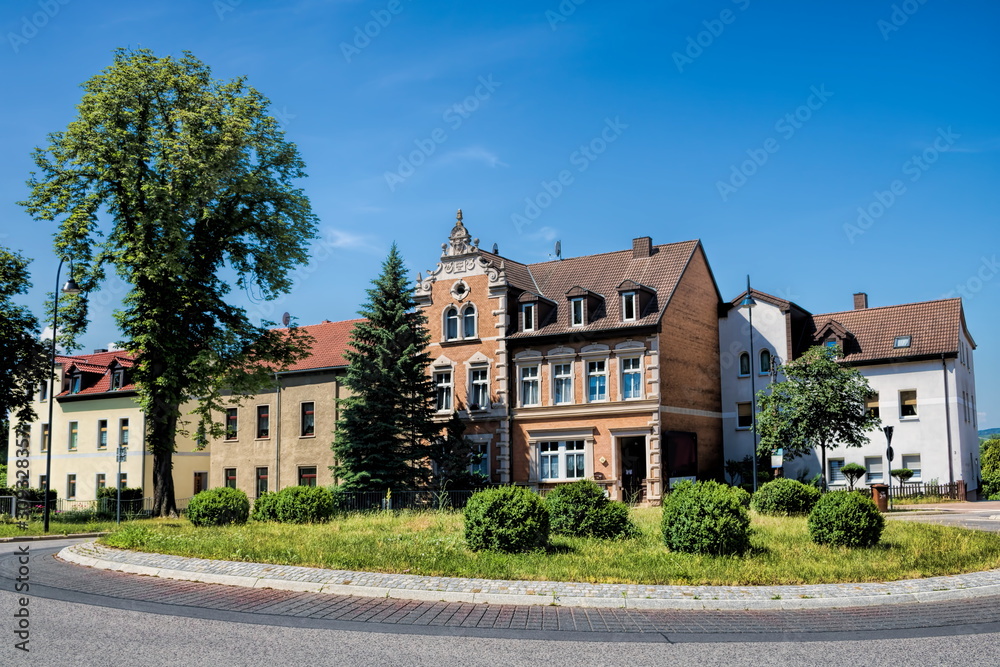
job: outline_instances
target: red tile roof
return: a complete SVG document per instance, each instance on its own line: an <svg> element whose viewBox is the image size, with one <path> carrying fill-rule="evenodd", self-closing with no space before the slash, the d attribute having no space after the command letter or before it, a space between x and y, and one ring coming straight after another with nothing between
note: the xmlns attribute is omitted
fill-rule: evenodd
<svg viewBox="0 0 1000 667"><path fill-rule="evenodd" d="M68 391L59 392L56 397L91 395L111 392L111 368L115 365L130 368L134 365L133 357L123 350L113 350L111 351L80 355L56 355L56 362L62 365L66 374L78 372L84 373L81 390L72 394ZM115 390L113 393L134 391L136 386L130 382ZM94 380L93 375L99 376Z"/></svg>
<svg viewBox="0 0 1000 667"><path fill-rule="evenodd" d="M326 368L344 367L349 364L344 354L348 347L353 329L356 324L363 321L363 318L343 321L331 322L327 321L317 324L299 327L300 330L306 333L314 339L312 345L310 355L290 367L288 371L302 371Z"/></svg>

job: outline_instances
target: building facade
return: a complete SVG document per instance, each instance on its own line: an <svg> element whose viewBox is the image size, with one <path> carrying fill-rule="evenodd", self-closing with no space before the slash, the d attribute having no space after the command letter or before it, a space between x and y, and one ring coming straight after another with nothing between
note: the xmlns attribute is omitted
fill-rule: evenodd
<svg viewBox="0 0 1000 667"><path fill-rule="evenodd" d="M427 314L438 420L445 422L455 411L468 424L466 434L486 456L485 472L494 483L515 483L543 489L585 477L604 485L612 498L657 501L673 480L721 477L722 456L718 321L720 297L700 241L654 245L649 237L635 238L632 249L528 265L482 249L465 228L461 210L435 269L417 278L416 301Z"/></svg>

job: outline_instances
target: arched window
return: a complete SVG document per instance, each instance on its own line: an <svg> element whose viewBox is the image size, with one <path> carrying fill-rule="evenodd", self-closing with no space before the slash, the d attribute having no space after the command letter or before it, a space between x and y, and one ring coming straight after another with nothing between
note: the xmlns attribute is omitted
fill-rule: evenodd
<svg viewBox="0 0 1000 667"><path fill-rule="evenodd" d="M748 376L750 373L750 355L746 352L742 352L739 358L739 376Z"/></svg>
<svg viewBox="0 0 1000 667"><path fill-rule="evenodd" d="M470 304L463 310L463 338L470 339L477 337L476 309L474 305Z"/></svg>
<svg viewBox="0 0 1000 667"><path fill-rule="evenodd" d="M771 365L771 354L769 350L763 349L760 353L760 362L759 371L761 375L766 375L770 373Z"/></svg>
<svg viewBox="0 0 1000 667"><path fill-rule="evenodd" d="M456 308L452 306L445 310L445 340L456 340L458 337L458 312Z"/></svg>

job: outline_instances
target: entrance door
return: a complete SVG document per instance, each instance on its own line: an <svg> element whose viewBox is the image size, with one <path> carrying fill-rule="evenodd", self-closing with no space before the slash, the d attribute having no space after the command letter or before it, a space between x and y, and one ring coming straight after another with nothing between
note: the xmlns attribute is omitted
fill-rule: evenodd
<svg viewBox="0 0 1000 667"><path fill-rule="evenodd" d="M636 437L624 437L619 439L621 451L621 471L622 499L627 502L637 503L643 499L645 489L644 485L646 473L646 439L643 435Z"/></svg>

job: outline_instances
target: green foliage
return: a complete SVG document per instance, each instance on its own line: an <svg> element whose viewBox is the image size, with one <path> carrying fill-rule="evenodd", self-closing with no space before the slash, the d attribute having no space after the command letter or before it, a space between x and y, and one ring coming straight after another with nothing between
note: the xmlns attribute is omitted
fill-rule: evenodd
<svg viewBox="0 0 1000 667"><path fill-rule="evenodd" d="M550 526L550 515L545 502L536 494L524 487L506 486L480 491L474 494L464 509L465 540L468 547L475 551L487 550L514 553L545 547L548 542Z"/></svg>
<svg viewBox="0 0 1000 667"><path fill-rule="evenodd" d="M139 487L127 487L121 489L121 515L136 515L143 511L143 500L144 496L143 489ZM113 487L105 487L97 490L98 512L104 516L114 516L118 514L117 501L117 489Z"/></svg>
<svg viewBox="0 0 1000 667"><path fill-rule="evenodd" d="M186 515L194 526L214 526L246 523L249 513L250 506L248 498L243 491L227 487L219 487L203 491L192 497L187 508Z"/></svg>
<svg viewBox="0 0 1000 667"><path fill-rule="evenodd" d="M805 484L796 480L785 478L779 478L762 485L752 497L750 504L751 509L761 514L776 516L788 516L798 514L808 514L819 498L822 493L814 486Z"/></svg>
<svg viewBox="0 0 1000 667"><path fill-rule="evenodd" d="M867 471L864 466L857 463L848 463L841 467L841 472L843 473L849 484L849 490L853 490L855 485L859 479L865 475Z"/></svg>
<svg viewBox="0 0 1000 667"><path fill-rule="evenodd" d="M749 515L743 503L745 492L741 495L740 490L712 481L686 482L676 485L663 500L661 528L665 544L672 551L717 555L741 554L749 548Z"/></svg>
<svg viewBox="0 0 1000 667"><path fill-rule="evenodd" d="M899 468L897 469L891 469L890 472L891 476L896 478L901 484L905 484L907 481L913 477L913 471L907 468Z"/></svg>
<svg viewBox="0 0 1000 667"><path fill-rule="evenodd" d="M611 501L605 496L603 488L591 480L581 480L567 484L559 485L545 496L545 502L549 509L551 530L555 533L584 537L613 538L626 538L635 536L637 532L636 528L629 518L629 508L624 503Z"/></svg>
<svg viewBox="0 0 1000 667"><path fill-rule="evenodd" d="M869 441L866 432L878 426L882 422L867 411L865 401L872 391L865 378L857 370L836 361L842 353L838 347L816 346L808 350L799 358L782 365L780 369L787 379L757 394L759 412L755 426L760 436L760 452L783 448L786 460L809 454L815 446L820 448L822 471L826 471L826 447L860 447Z"/></svg>
<svg viewBox="0 0 1000 667"><path fill-rule="evenodd" d="M39 383L46 381L50 369L46 347L38 340L40 335L38 321L28 308L14 303L13 296L27 294L31 287L28 270L29 260L4 246L0 246L0 342L0 369L4 369L0 376L0 417L5 423L8 414L14 424L27 424L33 422L35 417L32 405L34 391ZM7 439L7 429L3 430L5 443Z"/></svg>
<svg viewBox="0 0 1000 667"><path fill-rule="evenodd" d="M1000 500L1000 438L993 437L988 440L982 441L980 445L980 461L982 485L979 496L994 500Z"/></svg>
<svg viewBox="0 0 1000 667"><path fill-rule="evenodd" d="M337 426L337 437L332 447L337 463L332 469L346 491L412 490L425 477L428 467L420 462L428 456L426 443L431 442L439 429L432 420L433 384L426 371L428 364L426 318L413 299L412 285L397 247L393 244L379 276L368 291L369 300L358 313L365 319L355 325L346 355L349 365L344 383L352 395L342 402L342 415Z"/></svg>
<svg viewBox="0 0 1000 667"><path fill-rule="evenodd" d="M482 488L490 481L479 472L470 472L469 467L480 463L483 457L473 442L464 437L465 424L455 411L450 418L445 428L445 433L433 439L429 447L428 456L434 465L433 485L435 489L472 490Z"/></svg>
<svg viewBox="0 0 1000 667"><path fill-rule="evenodd" d="M226 300L232 286L253 293L256 299L271 300L291 290L290 268L309 262L309 241L315 237L316 221L307 197L294 183L306 174L296 146L286 141L278 122L266 112L270 102L240 78L228 82L213 79L209 68L191 54L158 58L148 49L116 50L113 64L83 84L85 93L67 130L49 134L49 145L35 150L33 157L38 170L29 178L30 194L22 204L36 221L59 221L54 243L58 254L73 258L73 275L85 294L60 298L60 342L71 350L88 322L87 295L97 291L109 265L130 288L115 318L130 353L137 356L134 379L147 423L146 441L153 456L154 514L175 514L171 461L181 404L193 396L199 397L199 443L222 435L222 426L211 418L222 411L222 392L236 396L256 393L278 371L304 356L307 337L296 329L275 330Z"/></svg>
<svg viewBox="0 0 1000 667"><path fill-rule="evenodd" d="M253 502L253 506L250 518L254 521L262 522L273 521L278 521L277 510L277 492L264 492Z"/></svg>
<svg viewBox="0 0 1000 667"><path fill-rule="evenodd" d="M824 494L818 501L808 517L808 529L812 540L818 544L828 544L834 546L859 547L871 547L879 542L884 525L884 518L870 498L851 491L835 491Z"/></svg>
<svg viewBox="0 0 1000 667"><path fill-rule="evenodd" d="M275 520L286 523L316 523L328 520L334 512L334 499L330 490L324 487L293 486L284 488L275 494L273 501Z"/></svg>
<svg viewBox="0 0 1000 667"><path fill-rule="evenodd" d="M7 483L7 464L0 464L0 488L6 487Z"/></svg>
<svg viewBox="0 0 1000 667"><path fill-rule="evenodd" d="M125 487L121 489L121 496L122 501L127 501L142 500L144 496L142 487ZM105 487L97 490L97 500L108 498L114 500L118 498L118 490L114 487Z"/></svg>

